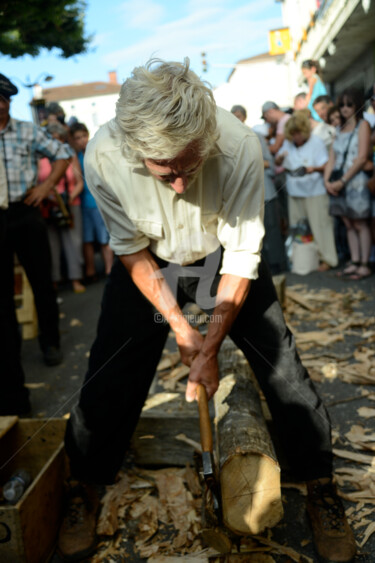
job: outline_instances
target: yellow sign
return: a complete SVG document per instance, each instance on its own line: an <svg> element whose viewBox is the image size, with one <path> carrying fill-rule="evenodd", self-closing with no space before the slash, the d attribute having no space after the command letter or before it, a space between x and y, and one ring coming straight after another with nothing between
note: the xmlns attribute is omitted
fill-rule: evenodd
<svg viewBox="0 0 375 563"><path fill-rule="evenodd" d="M269 55L276 55L283 54L290 50L291 50L291 39L290 32L289 28L284 28L280 29L274 30L269 31Z"/></svg>

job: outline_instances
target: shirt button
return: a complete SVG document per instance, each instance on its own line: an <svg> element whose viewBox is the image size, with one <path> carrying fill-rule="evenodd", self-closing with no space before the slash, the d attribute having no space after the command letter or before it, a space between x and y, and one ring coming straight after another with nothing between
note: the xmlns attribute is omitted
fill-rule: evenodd
<svg viewBox="0 0 375 563"><path fill-rule="evenodd" d="M178 229L183 229L184 227L184 225L180 223L179 225L178 223Z"/></svg>

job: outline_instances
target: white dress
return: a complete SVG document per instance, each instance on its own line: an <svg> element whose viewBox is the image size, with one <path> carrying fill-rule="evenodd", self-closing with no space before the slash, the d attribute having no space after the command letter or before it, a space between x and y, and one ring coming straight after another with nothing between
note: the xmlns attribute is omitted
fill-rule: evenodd
<svg viewBox="0 0 375 563"><path fill-rule="evenodd" d="M330 215L347 217L351 219L365 219L371 217L371 195L367 186L368 178L364 171L359 171L346 185L344 189L340 191L338 196L330 196ZM359 144L358 140L359 122L352 136L352 132L342 132L338 131L333 144L333 149L335 153L335 169L340 169L343 163L345 151L348 150L343 169L344 175L351 167L354 161L358 156L358 152Z"/></svg>

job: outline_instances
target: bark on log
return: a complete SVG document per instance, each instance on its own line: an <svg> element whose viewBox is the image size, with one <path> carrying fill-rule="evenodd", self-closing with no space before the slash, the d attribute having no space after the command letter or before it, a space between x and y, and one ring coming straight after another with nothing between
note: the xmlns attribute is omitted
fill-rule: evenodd
<svg viewBox="0 0 375 563"><path fill-rule="evenodd" d="M221 379L219 388L214 397L216 416L216 430L223 514L223 522L229 529L238 534L258 534L266 528L276 525L283 515L280 482L280 469L262 412L259 396L253 381L253 376L249 366L243 355L230 340L226 339L223 343L219 357L220 374Z"/></svg>

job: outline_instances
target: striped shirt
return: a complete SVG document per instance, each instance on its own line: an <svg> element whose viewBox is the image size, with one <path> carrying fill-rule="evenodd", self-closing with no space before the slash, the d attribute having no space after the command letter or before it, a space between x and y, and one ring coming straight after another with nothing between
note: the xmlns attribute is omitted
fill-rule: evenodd
<svg viewBox="0 0 375 563"><path fill-rule="evenodd" d="M32 123L18 120L10 118L6 127L0 131L0 146L1 156L4 164L8 188L9 202L16 202L22 200L27 190L36 185L38 172L38 160L43 157L47 157L52 162L61 159L68 159L72 157L74 153L69 146L51 138L48 133L41 128Z"/></svg>

